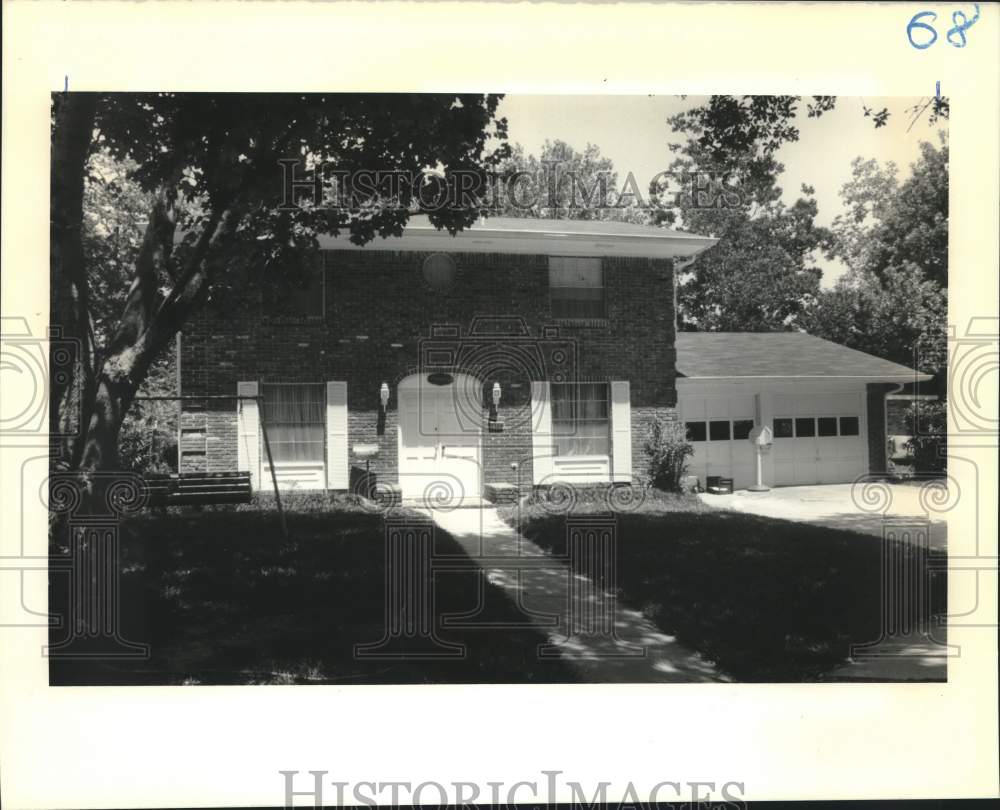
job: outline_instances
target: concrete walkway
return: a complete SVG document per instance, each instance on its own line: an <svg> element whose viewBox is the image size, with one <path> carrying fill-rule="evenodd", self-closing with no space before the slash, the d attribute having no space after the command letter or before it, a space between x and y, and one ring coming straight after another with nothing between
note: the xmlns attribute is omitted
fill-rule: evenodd
<svg viewBox="0 0 1000 810"><path fill-rule="evenodd" d="M541 656L558 656L569 662L585 682L711 682L727 680L708 662L664 633L638 611L622 607L611 594L595 586L588 577L572 573L568 563L549 554L511 529L491 507L447 510L422 509L438 526L451 534L469 556L478 561L490 583L500 587L531 620L533 625L550 640L538 650Z"/></svg>
<svg viewBox="0 0 1000 810"><path fill-rule="evenodd" d="M940 512L929 512L921 498L920 486L901 485L879 482L870 491L871 503L856 502L855 498L861 499L864 495L851 484L841 484L774 488L766 492L753 492L741 490L729 495L699 494L700 499L709 506L768 517L810 523L882 537L887 520L898 519L926 520L930 530L930 547L936 551L945 549L947 544L947 525Z"/></svg>

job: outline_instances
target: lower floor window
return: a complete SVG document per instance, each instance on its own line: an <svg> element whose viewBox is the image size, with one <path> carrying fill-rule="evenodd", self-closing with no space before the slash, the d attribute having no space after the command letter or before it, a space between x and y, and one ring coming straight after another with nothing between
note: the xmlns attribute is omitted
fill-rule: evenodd
<svg viewBox="0 0 1000 810"><path fill-rule="evenodd" d="M557 456L610 455L610 420L608 384L601 382L551 384L553 438Z"/></svg>
<svg viewBox="0 0 1000 810"><path fill-rule="evenodd" d="M322 462L324 458L325 408L325 390L323 384L266 384L262 386L264 423L267 429L270 448L275 462Z"/></svg>

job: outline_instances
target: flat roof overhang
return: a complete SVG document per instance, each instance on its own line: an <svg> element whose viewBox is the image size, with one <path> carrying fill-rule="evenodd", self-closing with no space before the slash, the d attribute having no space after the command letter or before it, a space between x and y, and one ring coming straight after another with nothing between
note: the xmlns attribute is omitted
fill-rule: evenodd
<svg viewBox="0 0 1000 810"><path fill-rule="evenodd" d="M364 246L355 245L344 235L336 237L319 236L320 248L331 250L381 250L415 252L494 253L591 257L682 258L691 257L717 243L716 239L664 229L645 228L649 233L633 232L627 233L615 232L614 227L602 228L601 222L586 222L588 228L580 229L581 222L572 222L572 228L560 224L563 220L522 220L534 227L511 225L515 220L505 220L502 225L492 224L489 218L453 236L427 223L408 224L400 237L375 238ZM544 229L538 226L544 222Z"/></svg>
<svg viewBox="0 0 1000 810"><path fill-rule="evenodd" d="M786 382L834 380L843 381L854 380L867 383L881 382L890 383L904 383L918 381L931 381L934 375L918 372L906 375L891 375L887 374L877 375L834 375L828 374L806 375L761 375L739 376L687 376L678 374L675 380L677 384L685 381L698 382L742 382L763 381Z"/></svg>

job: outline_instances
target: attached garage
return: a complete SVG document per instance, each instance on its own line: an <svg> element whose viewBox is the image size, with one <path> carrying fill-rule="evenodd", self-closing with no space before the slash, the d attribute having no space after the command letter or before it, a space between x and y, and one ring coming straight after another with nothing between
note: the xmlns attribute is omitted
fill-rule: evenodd
<svg viewBox="0 0 1000 810"><path fill-rule="evenodd" d="M885 446L884 395L896 385L930 378L903 366L802 333L679 333L677 337L678 413L694 450L688 469L704 485L708 476L732 477L736 489L746 488L755 482L756 462L750 435L755 426L766 425L774 432L773 448L764 456L762 467L763 484L775 486L845 483L883 466L884 453L870 451Z"/></svg>

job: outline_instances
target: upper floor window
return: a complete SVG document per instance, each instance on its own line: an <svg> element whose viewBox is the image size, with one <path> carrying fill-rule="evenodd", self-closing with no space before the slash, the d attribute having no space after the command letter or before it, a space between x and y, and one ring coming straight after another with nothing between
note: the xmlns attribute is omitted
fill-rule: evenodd
<svg viewBox="0 0 1000 810"><path fill-rule="evenodd" d="M266 318L320 318L324 317L325 297L325 264L322 259L318 259L302 269L288 274L278 273L265 277L262 283L262 315Z"/></svg>
<svg viewBox="0 0 1000 810"><path fill-rule="evenodd" d="M551 256L549 260L549 279L552 316L557 319L602 319L606 318L604 275L600 258Z"/></svg>

